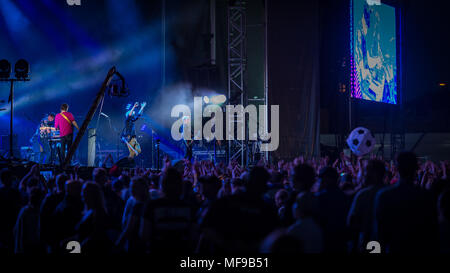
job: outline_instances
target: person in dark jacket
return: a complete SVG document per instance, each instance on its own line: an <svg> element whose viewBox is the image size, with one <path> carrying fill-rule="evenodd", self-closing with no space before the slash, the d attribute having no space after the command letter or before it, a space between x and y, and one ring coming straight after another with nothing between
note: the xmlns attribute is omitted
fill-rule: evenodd
<svg viewBox="0 0 450 273"><path fill-rule="evenodd" d="M374 229L375 237L381 245L382 252L389 253L431 253L437 251L437 235L438 231L437 218L437 207L431 193L425 191L414 184L417 173L418 165L417 159L414 153L408 152L403 152L398 155L397 160L397 167L400 177L399 181L395 184L379 191L375 200L375 218Z"/></svg>

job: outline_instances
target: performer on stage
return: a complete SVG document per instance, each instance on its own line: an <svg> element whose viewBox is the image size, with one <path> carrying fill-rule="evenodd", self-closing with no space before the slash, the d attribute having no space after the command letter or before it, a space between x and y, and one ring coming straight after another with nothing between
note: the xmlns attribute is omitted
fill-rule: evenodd
<svg viewBox="0 0 450 273"><path fill-rule="evenodd" d="M43 119L42 119L37 129L35 134L32 138L32 141L36 140L39 146L39 157L38 162L41 164L45 164L49 163L52 164L54 160L54 150L53 146L50 142L50 139L54 130L54 125L55 113L50 113Z"/></svg>
<svg viewBox="0 0 450 273"><path fill-rule="evenodd" d="M72 144L73 138L73 126L75 126L79 131L79 127L72 113L68 112L69 107L67 103L63 103L60 108L61 112L55 116L55 128L60 130L61 145L60 158L60 165L65 161L66 155Z"/></svg>
<svg viewBox="0 0 450 273"><path fill-rule="evenodd" d="M139 112L135 112L139 105L137 101L130 110L126 112L125 128L123 129L122 136L122 141L126 144L129 151L129 158L131 159L141 153L141 149L139 143L137 142L135 128L135 123L141 116L146 105L146 102L143 102L140 106Z"/></svg>

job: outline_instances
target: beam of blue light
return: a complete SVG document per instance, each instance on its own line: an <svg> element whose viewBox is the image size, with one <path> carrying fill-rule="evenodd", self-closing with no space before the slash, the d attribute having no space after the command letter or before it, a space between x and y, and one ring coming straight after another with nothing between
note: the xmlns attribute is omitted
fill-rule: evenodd
<svg viewBox="0 0 450 273"><path fill-rule="evenodd" d="M145 133L150 136L151 136L156 140L160 140L161 144L163 144L169 148L170 149L174 151L180 156L184 155L184 151L178 146L174 142L170 134L170 130L167 128L163 127L158 123L152 119L148 116L144 115L146 116L143 116L147 124L142 126L140 130L140 131ZM154 133L152 134L152 129Z"/></svg>
<svg viewBox="0 0 450 273"><path fill-rule="evenodd" d="M45 34L46 38L49 42L48 44L56 50L61 53L66 53L69 47L68 42L63 39L61 33L55 25L50 19L42 15L39 10L35 5L36 1L26 0L16 0L20 8L24 13L31 21L37 28ZM40 45L41 47L44 45Z"/></svg>
<svg viewBox="0 0 450 273"><path fill-rule="evenodd" d="M15 48L19 48L26 35L26 31L30 24L30 22L14 4L9 0L3 0L0 6L0 11L3 16L6 27L7 28L8 36L13 42Z"/></svg>
<svg viewBox="0 0 450 273"><path fill-rule="evenodd" d="M78 43L86 48L90 49L95 52L100 50L100 44L93 39L80 25L75 22L67 12L67 11L57 6L53 0L41 0L44 4L50 11L63 25L67 30L69 34L73 35Z"/></svg>
<svg viewBox="0 0 450 273"><path fill-rule="evenodd" d="M93 56L80 57L78 53L74 52L71 56L62 57L49 64L45 62L41 62L33 64L33 70L32 81L22 84L15 101L16 110L22 107L31 107L37 103L42 103L42 101L63 98L76 93L82 93L99 87L105 76L106 71L112 66L116 65L121 73L126 76L138 73L146 73L150 80L152 77L152 70L157 70L160 66L160 52L159 45L155 45L153 41L155 35L155 27L151 27L135 35L130 39L125 39L115 44ZM9 111L0 112L0 116L8 113Z"/></svg>
<svg viewBox="0 0 450 273"><path fill-rule="evenodd" d="M0 9L5 19L5 22L10 30L14 32L21 32L25 31L28 27L30 23L30 22L14 4L9 0L2 0L0 7Z"/></svg>

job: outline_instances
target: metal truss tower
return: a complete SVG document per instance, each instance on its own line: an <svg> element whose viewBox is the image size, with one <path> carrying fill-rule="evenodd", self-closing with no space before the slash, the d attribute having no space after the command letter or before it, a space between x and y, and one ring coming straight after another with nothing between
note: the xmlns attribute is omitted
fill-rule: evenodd
<svg viewBox="0 0 450 273"><path fill-rule="evenodd" d="M241 0L234 1L229 1L227 14L228 34L227 45L228 43L228 105L243 105L245 108L247 104L246 83L246 66L247 62L246 45L247 40L246 23L246 2ZM246 139L247 129L245 126L243 140L237 140L236 134L233 141L227 141L228 145L228 161L237 160L240 164L245 165L246 163L247 151L248 144ZM234 129L243 122L245 122L245 116L241 118L234 118L229 122L234 122Z"/></svg>

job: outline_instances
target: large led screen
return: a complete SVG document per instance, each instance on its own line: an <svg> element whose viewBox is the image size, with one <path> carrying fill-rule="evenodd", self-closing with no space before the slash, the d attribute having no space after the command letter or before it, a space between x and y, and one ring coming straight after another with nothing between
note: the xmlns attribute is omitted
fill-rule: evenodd
<svg viewBox="0 0 450 273"><path fill-rule="evenodd" d="M397 68L396 35L396 15L394 7L384 4L374 0L353 0L351 11L352 15L351 44L351 96L355 98L392 104L397 104Z"/></svg>

